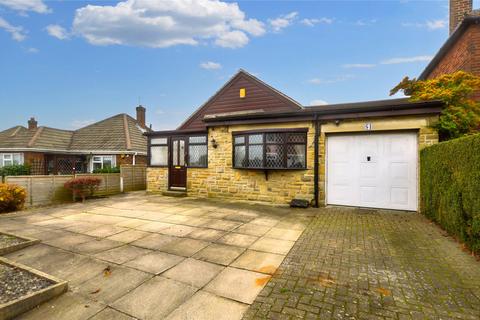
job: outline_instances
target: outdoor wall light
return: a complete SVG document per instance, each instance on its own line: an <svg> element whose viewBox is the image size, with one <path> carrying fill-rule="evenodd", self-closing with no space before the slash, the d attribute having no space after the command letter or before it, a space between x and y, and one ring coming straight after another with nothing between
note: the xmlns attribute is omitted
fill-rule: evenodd
<svg viewBox="0 0 480 320"><path fill-rule="evenodd" d="M217 148L218 146L218 145L217 141L213 138L212 137L211 143L213 148Z"/></svg>
<svg viewBox="0 0 480 320"><path fill-rule="evenodd" d="M335 125L338 126L340 125L340 120L336 119L338 120L335 120Z"/></svg>

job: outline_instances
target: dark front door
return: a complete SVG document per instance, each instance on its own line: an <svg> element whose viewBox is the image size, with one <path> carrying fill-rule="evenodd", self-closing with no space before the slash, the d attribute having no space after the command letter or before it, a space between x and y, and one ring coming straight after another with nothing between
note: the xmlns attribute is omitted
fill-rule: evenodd
<svg viewBox="0 0 480 320"><path fill-rule="evenodd" d="M185 189L186 187L187 172L186 163L186 138L182 137L172 137L171 142L171 149L170 156L171 158L169 172L169 185L170 189L176 189L174 188Z"/></svg>

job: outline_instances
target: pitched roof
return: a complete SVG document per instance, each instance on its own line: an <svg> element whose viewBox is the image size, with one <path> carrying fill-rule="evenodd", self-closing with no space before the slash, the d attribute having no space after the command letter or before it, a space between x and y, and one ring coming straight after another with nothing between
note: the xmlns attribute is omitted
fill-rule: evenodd
<svg viewBox="0 0 480 320"><path fill-rule="evenodd" d="M434 57L423 71L419 77L419 80L423 80L427 79L430 74L441 61L449 51L457 42L469 27L474 24L480 24L480 11L475 10L471 16L467 16L458 26L443 45Z"/></svg>
<svg viewBox="0 0 480 320"><path fill-rule="evenodd" d="M208 114L223 112L247 111L255 109L269 111L287 111L302 110L301 104L241 68L235 75L231 78L212 96L189 117L178 127L178 130L199 129L205 128L203 121L203 117ZM246 88L248 92L246 98L242 99L238 98L238 92L239 88Z"/></svg>
<svg viewBox="0 0 480 320"><path fill-rule="evenodd" d="M30 130L22 126L17 126L0 132L0 149L9 149L26 150L31 149L48 151L85 153L86 152L100 152L105 151L112 152L130 152L147 153L147 138L142 134L146 131L139 126L135 119L126 114L119 114L114 116L74 131L51 128L41 126L35 129Z"/></svg>

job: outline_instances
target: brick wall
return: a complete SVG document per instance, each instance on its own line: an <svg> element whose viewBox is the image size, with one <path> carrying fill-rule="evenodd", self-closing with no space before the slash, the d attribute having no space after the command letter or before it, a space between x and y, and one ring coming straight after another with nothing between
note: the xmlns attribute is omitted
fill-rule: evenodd
<svg viewBox="0 0 480 320"><path fill-rule="evenodd" d="M433 79L443 74L456 72L456 71L461 70L472 73L480 77L480 25L472 24L457 41L455 44L437 65L432 72L428 75L428 79ZM480 101L480 92L477 92L473 97Z"/></svg>
<svg viewBox="0 0 480 320"><path fill-rule="evenodd" d="M209 143L209 168L188 168L187 173L187 191L189 196L224 198L267 202L281 204L289 203L292 198L299 198L311 201L314 196L313 174L314 158L314 128L311 122L265 125L251 125L209 128L208 142L215 138L219 146L215 149ZM264 171L258 170L232 169L232 131L239 131L272 128L296 128L308 128L307 149L307 169L290 171L274 170L269 172L267 181ZM319 158L320 164L319 189L319 201L324 204L326 167L325 156L325 145L327 134L335 132L363 132L365 122L371 122L374 131L403 130L418 130L418 137L419 149L438 142L438 134L429 126L435 121L437 117L396 117L384 119L366 119L341 122L338 126L332 123L322 125L322 133L319 140ZM168 189L168 168L147 168L147 190L151 192L160 192Z"/></svg>

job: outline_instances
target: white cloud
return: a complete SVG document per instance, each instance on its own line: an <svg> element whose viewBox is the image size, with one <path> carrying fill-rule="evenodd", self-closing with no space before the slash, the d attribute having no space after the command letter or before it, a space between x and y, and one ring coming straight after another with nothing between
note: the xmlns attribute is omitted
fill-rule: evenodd
<svg viewBox="0 0 480 320"><path fill-rule="evenodd" d="M331 18L321 17L323 18L310 18L312 19L306 18L300 21L304 25L312 27L318 24L332 24L334 20Z"/></svg>
<svg viewBox="0 0 480 320"><path fill-rule="evenodd" d="M210 70L221 69L222 67L220 63L212 62L213 61L208 61L200 64L200 67L204 69Z"/></svg>
<svg viewBox="0 0 480 320"><path fill-rule="evenodd" d="M314 99L316 100L312 100L309 104L311 106L324 105L328 105L328 102L324 100L318 99Z"/></svg>
<svg viewBox="0 0 480 320"><path fill-rule="evenodd" d="M26 32L23 27L19 26L14 26L1 17L0 18L0 29L4 29L7 32L11 34L12 39L19 42L25 40L26 36Z"/></svg>
<svg viewBox="0 0 480 320"><path fill-rule="evenodd" d="M0 0L0 6L4 6L10 8L10 9L22 12L32 11L38 13L43 13L41 14L52 12L42 0Z"/></svg>
<svg viewBox="0 0 480 320"><path fill-rule="evenodd" d="M313 78L308 80L307 82L313 84L318 85L325 84L329 84L346 81L352 79L356 76L347 74L348 75L343 75L331 78Z"/></svg>
<svg viewBox="0 0 480 320"><path fill-rule="evenodd" d="M31 47L27 49L27 52L30 53L35 54L39 52L39 50L37 48Z"/></svg>
<svg viewBox="0 0 480 320"><path fill-rule="evenodd" d="M438 19L436 20L427 20L426 22L422 23L412 23L410 22L402 23L402 26L406 27L410 27L425 28L432 31L441 29L445 29L448 25L448 21L444 19Z"/></svg>
<svg viewBox="0 0 480 320"><path fill-rule="evenodd" d="M200 43L212 42L218 46L230 48L237 48L246 45L249 41L249 36L260 36L265 33L264 24L256 19L247 19L244 12L239 9L238 3L229 3L216 0L186 0L164 1L136 0L125 0L114 5L88 5L76 10L73 26L73 33L83 37L93 45L120 45L141 46L157 48L168 47L176 45L196 45Z"/></svg>
<svg viewBox="0 0 480 320"><path fill-rule="evenodd" d="M49 35L59 39L62 40L67 39L69 38L69 34L66 29L59 25L48 25L45 29Z"/></svg>
<svg viewBox="0 0 480 320"><path fill-rule="evenodd" d="M87 126L94 123L96 121L92 119L88 119L90 120L76 120L72 121L70 127L75 130L75 129L79 129Z"/></svg>
<svg viewBox="0 0 480 320"><path fill-rule="evenodd" d="M345 64L341 67L349 69L350 68L372 68L376 66L375 64L368 64L360 63L357 63L353 64Z"/></svg>
<svg viewBox="0 0 480 320"><path fill-rule="evenodd" d="M285 28L291 25L298 15L298 12L293 12L280 16L275 19L269 19L268 21L274 32L279 32L283 30Z"/></svg>
<svg viewBox="0 0 480 320"><path fill-rule="evenodd" d="M432 56L427 56L426 55L422 56L406 57L393 58L382 61L381 64L387 65L394 64L412 63L417 62L426 62L430 61L434 57Z"/></svg>

